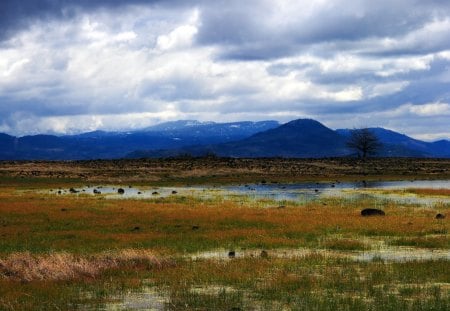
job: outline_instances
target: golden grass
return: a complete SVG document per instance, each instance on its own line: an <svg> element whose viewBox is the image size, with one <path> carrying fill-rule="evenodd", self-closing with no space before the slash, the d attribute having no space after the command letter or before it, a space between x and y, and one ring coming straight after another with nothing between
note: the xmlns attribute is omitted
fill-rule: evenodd
<svg viewBox="0 0 450 311"><path fill-rule="evenodd" d="M79 256L65 252L52 253L43 255L34 255L28 252L13 253L3 259L0 259L0 277L5 279L29 282L32 281L53 281L70 280L84 278L94 278L106 269L116 269L120 267L133 267L160 268L169 263L168 260L159 258L150 250L125 249L114 252L105 252L100 254L88 256Z"/></svg>

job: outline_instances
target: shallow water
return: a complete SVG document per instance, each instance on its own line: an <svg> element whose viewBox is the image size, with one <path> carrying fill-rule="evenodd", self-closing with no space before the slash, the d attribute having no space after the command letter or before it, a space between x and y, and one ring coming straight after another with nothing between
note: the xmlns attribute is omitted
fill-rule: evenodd
<svg viewBox="0 0 450 311"><path fill-rule="evenodd" d="M264 199L279 201L292 201L304 203L326 197L343 197L351 199L358 199L363 195L367 198L373 198L379 200L392 200L404 204L414 204L431 205L439 202L450 203L450 198L441 196L420 196L413 194L385 194L377 193L373 190L393 190L415 188L450 189L450 180L412 180L410 181L373 181L322 183L295 183L289 184L267 183L213 187L206 186L188 187L136 187L119 185L115 186L89 186L73 189L58 189L48 191L52 194L67 195L92 195L115 199L149 199L176 196L196 197L202 199L207 199L220 197L225 198L239 197L240 196L255 200ZM124 190L122 194L118 193L119 188Z"/></svg>
<svg viewBox="0 0 450 311"><path fill-rule="evenodd" d="M284 249L264 250L269 258L297 258L312 255L319 255L332 258L345 258L357 261L365 261L380 260L392 262L400 262L439 259L445 259L450 260L450 251L438 249L425 249L409 247L386 247L382 249L358 251L342 251L323 249L311 249L307 248L289 249ZM229 250L221 249L209 251L200 252L186 257L195 260L204 259L227 260L232 260L235 258L262 258L262 250L258 249L242 250L236 250L233 259L229 255Z"/></svg>
<svg viewBox="0 0 450 311"><path fill-rule="evenodd" d="M81 310L97 310L108 311L131 310L161 311L167 309L166 307L169 302L169 297L153 286L146 285L137 291L127 291L112 297L110 302L104 303L103 305L81 306Z"/></svg>

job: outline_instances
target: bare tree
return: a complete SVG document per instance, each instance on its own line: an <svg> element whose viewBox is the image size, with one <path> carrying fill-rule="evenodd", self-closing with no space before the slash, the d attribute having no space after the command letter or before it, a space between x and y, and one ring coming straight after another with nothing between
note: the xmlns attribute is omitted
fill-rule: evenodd
<svg viewBox="0 0 450 311"><path fill-rule="evenodd" d="M377 136L371 131L367 128L363 128L359 129L355 129L351 130L349 138L347 142L347 147L357 152L359 157L365 158L378 152L382 145Z"/></svg>

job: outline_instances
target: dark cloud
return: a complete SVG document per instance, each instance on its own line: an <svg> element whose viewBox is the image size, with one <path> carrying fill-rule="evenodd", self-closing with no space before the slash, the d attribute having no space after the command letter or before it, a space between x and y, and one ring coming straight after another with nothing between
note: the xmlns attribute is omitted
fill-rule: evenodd
<svg viewBox="0 0 450 311"><path fill-rule="evenodd" d="M27 27L37 20L65 19L73 17L76 14L77 10L88 11L104 8L115 9L120 9L121 7L136 4L154 5L156 4L165 5L180 4L180 0L0 0L0 40L5 39L13 35L17 31Z"/></svg>

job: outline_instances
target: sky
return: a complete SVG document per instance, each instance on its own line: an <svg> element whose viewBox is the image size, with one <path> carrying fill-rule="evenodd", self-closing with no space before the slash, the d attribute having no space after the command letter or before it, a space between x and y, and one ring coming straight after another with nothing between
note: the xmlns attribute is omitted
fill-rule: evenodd
<svg viewBox="0 0 450 311"><path fill-rule="evenodd" d="M450 0L246 0L211 1L203 0L98 0L0 0L0 132L18 136L40 133L74 133L98 130L128 130L141 128L161 122L184 119L221 122L251 120L276 120L284 122L299 118L313 118L332 128L385 127L423 140L450 139Z"/></svg>

